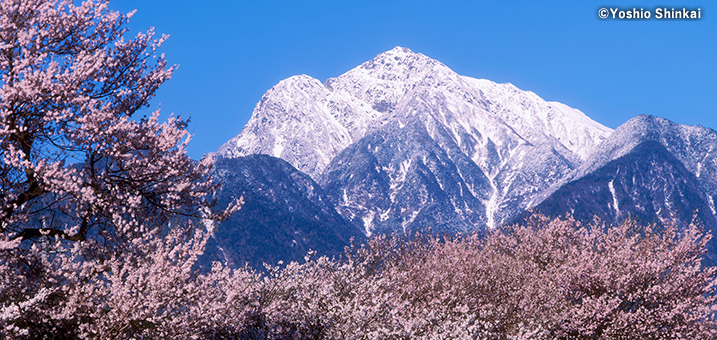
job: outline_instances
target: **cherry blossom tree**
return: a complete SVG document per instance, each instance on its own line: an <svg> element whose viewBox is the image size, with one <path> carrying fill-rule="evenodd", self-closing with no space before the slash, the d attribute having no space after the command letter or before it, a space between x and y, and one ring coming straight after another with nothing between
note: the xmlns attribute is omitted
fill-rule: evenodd
<svg viewBox="0 0 717 340"><path fill-rule="evenodd" d="M158 316L105 317L98 314L118 299L138 305L147 299L133 300L125 294L144 294L140 291L121 293L122 284L155 289L163 276L151 265L163 265L166 273L178 272L166 280L186 280L191 271L171 257L180 254L194 254L183 260L188 263L205 244L196 240L188 243L202 245L188 253L185 244L176 243L178 233L194 230L192 219L221 219L237 209L235 204L221 212L215 212L211 197L218 186L210 178L211 158L192 161L185 152L190 138L186 130L187 120L173 116L161 123L158 110L146 116L137 116L174 70L157 50L167 37L156 38L152 29L128 39L126 25L132 13L125 15L109 10L107 1L92 0L76 5L72 0L8 0L0 2L0 276L0 323L11 336L44 337L48 334L114 334L86 327L87 319L98 328L110 321L114 333L152 323ZM115 304L107 314L127 312L129 305ZM110 320L144 320L135 325ZM139 259L154 254L163 254L164 258ZM169 313L168 305L162 305L163 313ZM162 243L167 236L172 246ZM173 262L179 267L166 267Z"/></svg>
<svg viewBox="0 0 717 340"><path fill-rule="evenodd" d="M160 85L170 77L176 67L168 66L164 56L154 53L167 36L156 39L152 30L125 41L126 24L132 13L124 15L109 10L107 1L86 1L76 7L72 1L10 0L0 3L0 73L2 80L0 91L0 196L0 231L7 242L20 238L24 240L56 235L71 241L83 240L91 233L98 234L108 243L138 233L143 233L152 226L165 223L168 216L174 214L201 216L201 206L207 206L206 197L216 187L209 178L210 158L194 162L186 155L187 137L187 121L175 116L160 124L158 110L147 117L135 117L137 111L146 107Z"/></svg>

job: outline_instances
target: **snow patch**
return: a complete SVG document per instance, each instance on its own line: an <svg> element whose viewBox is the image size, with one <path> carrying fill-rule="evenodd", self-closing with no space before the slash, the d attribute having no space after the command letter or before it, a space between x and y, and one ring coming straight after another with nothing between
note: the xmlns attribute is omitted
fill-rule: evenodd
<svg viewBox="0 0 717 340"><path fill-rule="evenodd" d="M284 145L279 141L277 141L274 145L273 152L273 156L277 158L281 158L281 154L284 148Z"/></svg>
<svg viewBox="0 0 717 340"><path fill-rule="evenodd" d="M487 220L486 225L491 229L495 229L497 226L495 221L495 217L499 203L498 202L500 194L498 188L493 185L493 191L489 199L486 204L486 215ZM490 180L493 182L493 179Z"/></svg>
<svg viewBox="0 0 717 340"><path fill-rule="evenodd" d="M407 230L407 226L414 221L418 214L419 214L420 210L416 210L411 212L409 217L402 222L402 229L405 234Z"/></svg>
<svg viewBox="0 0 717 340"><path fill-rule="evenodd" d="M613 198L613 209L615 210L615 214L616 218L619 216L620 212L618 204L618 200L616 194L614 186L614 179L609 182L608 186Z"/></svg>
<svg viewBox="0 0 717 340"><path fill-rule="evenodd" d="M373 226L374 212L372 211L368 211L367 214L362 217L363 222L365 230L365 235L370 236L372 232Z"/></svg>

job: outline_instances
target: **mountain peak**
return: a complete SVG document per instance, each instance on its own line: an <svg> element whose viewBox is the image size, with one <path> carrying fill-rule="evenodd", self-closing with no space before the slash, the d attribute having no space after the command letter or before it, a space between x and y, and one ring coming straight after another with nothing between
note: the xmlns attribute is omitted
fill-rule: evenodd
<svg viewBox="0 0 717 340"><path fill-rule="evenodd" d="M405 73L413 71L419 71L429 69L433 66L439 65L445 67L443 64L423 54L414 52L407 48L398 46L390 50L379 54L371 60L362 64L358 69L373 70L396 71L396 73Z"/></svg>
<svg viewBox="0 0 717 340"><path fill-rule="evenodd" d="M403 61L409 59L427 58L431 59L426 56L420 53L415 52L406 47L397 46L392 49L379 54L373 60L382 59L389 59L399 61Z"/></svg>
<svg viewBox="0 0 717 340"><path fill-rule="evenodd" d="M404 97L419 85L425 87L435 87L439 84L446 84L459 82L459 75L438 61L404 47L397 47L381 54L338 77L327 80L327 87L343 93L364 103L372 110L378 113L377 117L392 112Z"/></svg>
<svg viewBox="0 0 717 340"><path fill-rule="evenodd" d="M658 125L669 124L677 124L669 121L669 120L651 115L645 114L640 114L628 120L624 125L630 126L641 125L639 126L646 125L655 125L660 124Z"/></svg>
<svg viewBox="0 0 717 340"><path fill-rule="evenodd" d="M579 165L593 147L605 139L611 130L591 120L579 111L558 103L549 104L533 93L523 91L512 85L503 85L459 75L438 61L400 46L383 53L338 77L329 79L324 84L306 75L295 76L281 82L265 94L241 134L220 147L218 156L229 158L259 153L281 158L319 182L357 185L332 193L349 220L363 220L367 231L383 223L406 226L451 220L495 225L529 203L537 192ZM369 185L373 196L365 203L361 185ZM402 211L400 220L382 218L390 211ZM430 222L430 209L442 210L438 220ZM336 169L349 169L347 177L329 175ZM457 191L447 190L446 183L463 183ZM400 196L417 200L409 206L402 206ZM365 169L370 176L364 182L365 173L356 173L356 169ZM549 173L551 178L535 177L535 173ZM356 155L339 157L340 153Z"/></svg>
<svg viewBox="0 0 717 340"><path fill-rule="evenodd" d="M299 75L295 75L288 78L282 80L278 83L267 93L278 92L288 92L288 96L298 91L306 93L310 93L322 90L324 86L319 80L304 74Z"/></svg>
<svg viewBox="0 0 717 340"><path fill-rule="evenodd" d="M419 54L415 52L414 52L408 48L400 46L397 46L392 49L388 51L384 52L385 53L400 53Z"/></svg>

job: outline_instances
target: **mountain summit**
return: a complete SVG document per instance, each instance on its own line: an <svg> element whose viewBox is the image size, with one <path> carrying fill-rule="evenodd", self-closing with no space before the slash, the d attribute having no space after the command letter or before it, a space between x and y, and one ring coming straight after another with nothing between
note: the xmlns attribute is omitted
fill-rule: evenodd
<svg viewBox="0 0 717 340"><path fill-rule="evenodd" d="M283 159L318 182L324 189L339 213L345 218L361 226L368 236L375 231L427 229L452 231L471 230L481 225L496 226L535 204L539 194L559 182L583 164L595 147L606 139L612 130L592 120L578 110L556 102L547 102L531 92L521 90L510 84L501 84L459 75L440 62L402 47L396 47L325 83L305 75L295 76L279 82L262 97L243 131L220 148L217 155L226 159L255 154L264 154Z"/></svg>

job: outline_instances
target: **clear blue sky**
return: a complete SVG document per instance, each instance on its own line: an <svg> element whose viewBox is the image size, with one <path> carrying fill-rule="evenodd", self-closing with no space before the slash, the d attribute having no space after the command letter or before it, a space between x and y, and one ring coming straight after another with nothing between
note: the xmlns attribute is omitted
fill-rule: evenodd
<svg viewBox="0 0 717 340"><path fill-rule="evenodd" d="M193 159L214 150L240 132L262 94L282 79L299 74L307 74L322 81L337 76L395 46L404 46L438 60L462 75L512 83L521 89L533 91L546 100L559 101L581 110L597 121L613 129L637 114L653 114L684 124L697 124L717 129L717 5L708 1L669 1L668 7L701 8L702 19L695 21L628 21L598 19L598 10L603 7L642 8L653 11L660 2L580 1L545 2L531 1L280 1L112 0L109 7L122 12L138 9L129 25L133 33L154 26L157 32L172 36L161 49L170 62L181 66L152 101L153 108L161 106L163 111L191 117L190 131L194 134L189 151Z"/></svg>

